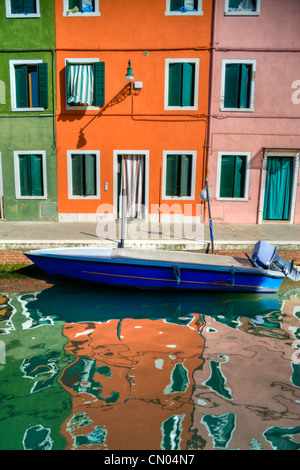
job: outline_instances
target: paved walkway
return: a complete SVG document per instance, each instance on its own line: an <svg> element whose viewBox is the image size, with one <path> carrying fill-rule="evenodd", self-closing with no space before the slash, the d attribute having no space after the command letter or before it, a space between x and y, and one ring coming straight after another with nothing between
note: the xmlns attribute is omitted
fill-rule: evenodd
<svg viewBox="0 0 300 470"><path fill-rule="evenodd" d="M11 249L24 249L50 246L73 245L116 246L120 238L121 231L119 222L109 224L85 222L76 223L70 222L66 223L50 222L0 222L0 250ZM181 224L150 224L134 221L126 224L125 246L132 247L167 249L199 250L205 249L210 239L209 225ZM255 243L259 240L265 240L272 244L277 245L280 250L300 251L300 225L278 224L249 225L213 224L215 250L226 251L252 250Z"/></svg>

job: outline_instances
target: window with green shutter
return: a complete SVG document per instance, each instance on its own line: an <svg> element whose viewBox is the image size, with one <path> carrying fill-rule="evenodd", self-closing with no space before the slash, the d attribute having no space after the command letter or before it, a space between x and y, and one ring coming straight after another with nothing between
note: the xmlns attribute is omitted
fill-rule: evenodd
<svg viewBox="0 0 300 470"><path fill-rule="evenodd" d="M197 108L197 85L198 87L197 79L198 61L174 61L171 59L167 59L168 75L167 102L167 107L174 108Z"/></svg>
<svg viewBox="0 0 300 470"><path fill-rule="evenodd" d="M190 197L192 192L192 169L193 157L192 155L178 154L166 154L166 170L165 195L172 197Z"/></svg>
<svg viewBox="0 0 300 470"><path fill-rule="evenodd" d="M40 4L39 0L6 0L6 17L26 18L27 17L40 17Z"/></svg>
<svg viewBox="0 0 300 470"><path fill-rule="evenodd" d="M246 179L247 157L244 155L221 155L221 167L219 195L222 198L245 198Z"/></svg>
<svg viewBox="0 0 300 470"><path fill-rule="evenodd" d="M15 106L13 105L16 109L21 109L48 108L48 63L20 63L22 64L15 63L14 66L15 96L12 101L15 101Z"/></svg>
<svg viewBox="0 0 300 470"><path fill-rule="evenodd" d="M96 172L97 165L96 164L96 155L92 154L85 153L81 154L79 153L75 153L71 155L72 185L72 196L97 196L97 188L96 181L97 177Z"/></svg>
<svg viewBox="0 0 300 470"><path fill-rule="evenodd" d="M43 163L43 155L37 154L18 154L19 173L20 195L22 197L44 197L44 186Z"/></svg>
<svg viewBox="0 0 300 470"><path fill-rule="evenodd" d="M105 103L105 62L98 62L88 63L88 61L76 62L71 59L66 61L66 91L67 105L72 107L77 106L77 107L90 106L103 106Z"/></svg>
<svg viewBox="0 0 300 470"><path fill-rule="evenodd" d="M240 110L253 110L255 69L255 61L240 62L232 61L225 61L224 69L223 96L223 109Z"/></svg>

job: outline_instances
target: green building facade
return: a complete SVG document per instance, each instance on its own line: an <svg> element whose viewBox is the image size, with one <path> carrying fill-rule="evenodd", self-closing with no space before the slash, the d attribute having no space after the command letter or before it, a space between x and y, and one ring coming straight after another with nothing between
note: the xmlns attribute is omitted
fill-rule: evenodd
<svg viewBox="0 0 300 470"><path fill-rule="evenodd" d="M10 221L22 221L57 220L57 188L55 118L55 43L54 2L47 0L6 0L0 2L0 203L0 219Z"/></svg>

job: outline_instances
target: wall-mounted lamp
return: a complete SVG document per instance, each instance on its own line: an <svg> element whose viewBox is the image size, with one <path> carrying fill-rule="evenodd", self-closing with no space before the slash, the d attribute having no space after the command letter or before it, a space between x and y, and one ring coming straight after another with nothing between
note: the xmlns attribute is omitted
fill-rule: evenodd
<svg viewBox="0 0 300 470"><path fill-rule="evenodd" d="M131 65L131 61L129 59L127 71L125 78L125 81L128 82L134 82L134 78L132 69Z"/></svg>

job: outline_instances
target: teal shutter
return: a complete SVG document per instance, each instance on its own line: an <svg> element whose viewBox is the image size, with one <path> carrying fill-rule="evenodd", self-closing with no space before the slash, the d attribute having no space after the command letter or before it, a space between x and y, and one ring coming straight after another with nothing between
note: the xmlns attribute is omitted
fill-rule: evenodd
<svg viewBox="0 0 300 470"><path fill-rule="evenodd" d="M26 14L36 13L36 0L24 0L24 7L23 12Z"/></svg>
<svg viewBox="0 0 300 470"><path fill-rule="evenodd" d="M177 192L177 188L178 168L178 155L167 155L166 166L166 196L176 196Z"/></svg>
<svg viewBox="0 0 300 470"><path fill-rule="evenodd" d="M30 196L31 194L31 187L29 175L30 175L29 160L28 155L19 155L19 166L20 188L20 192L21 196Z"/></svg>
<svg viewBox="0 0 300 470"><path fill-rule="evenodd" d="M66 61L66 72L65 76L66 80L66 101L68 104L69 97L70 99L71 91L71 68L72 64L68 61Z"/></svg>
<svg viewBox="0 0 300 470"><path fill-rule="evenodd" d="M72 194L74 195L78 195L82 196L83 194L83 158L81 154L73 154L72 157Z"/></svg>
<svg viewBox="0 0 300 470"><path fill-rule="evenodd" d="M27 108L28 106L28 84L27 65L19 65L15 66L15 73L16 95L16 107L19 108Z"/></svg>
<svg viewBox="0 0 300 470"><path fill-rule="evenodd" d="M173 63L169 64L169 82L168 101L168 105L171 106L181 106L181 101L182 79L182 63Z"/></svg>
<svg viewBox="0 0 300 470"><path fill-rule="evenodd" d="M43 196L44 192L43 187L43 175L42 160L42 156L33 154L29 156L28 156L30 160L30 165L31 187L31 195L34 196Z"/></svg>
<svg viewBox="0 0 300 470"><path fill-rule="evenodd" d="M180 9L180 8L184 6L184 0L170 0L170 11L176 11Z"/></svg>
<svg viewBox="0 0 300 470"><path fill-rule="evenodd" d="M193 106L194 104L194 89L195 69L195 65L191 63L187 63L186 62L182 63L182 98L181 105L184 106Z"/></svg>
<svg viewBox="0 0 300 470"><path fill-rule="evenodd" d="M40 63L37 65L38 75L38 91L39 107L46 108L48 107L48 64L46 63Z"/></svg>
<svg viewBox="0 0 300 470"><path fill-rule="evenodd" d="M240 74L240 64L234 63L232 64L227 64L225 74L225 84L224 107L227 108L239 108L239 103L238 96L239 98Z"/></svg>
<svg viewBox="0 0 300 470"><path fill-rule="evenodd" d="M249 108L250 104L250 92L251 84L252 66L248 64L240 64L241 70L240 92L240 96L239 105L240 108Z"/></svg>
<svg viewBox="0 0 300 470"><path fill-rule="evenodd" d="M69 0L69 10L71 10L76 7L78 8L81 13L82 9L82 0Z"/></svg>
<svg viewBox="0 0 300 470"><path fill-rule="evenodd" d="M234 176L233 193L233 197L236 198L243 198L245 193L245 179L246 161L245 157L236 155L235 157L234 168Z"/></svg>
<svg viewBox="0 0 300 470"><path fill-rule="evenodd" d="M245 194L245 185L246 163L246 159L244 156L232 155L222 155L221 169L220 190L220 197L233 198L243 198Z"/></svg>
<svg viewBox="0 0 300 470"><path fill-rule="evenodd" d="M85 193L84 195L88 196L92 196L96 195L96 159L95 155L89 154L85 154Z"/></svg>
<svg viewBox="0 0 300 470"><path fill-rule="evenodd" d="M180 196L190 196L191 194L191 171L192 157L191 157L187 155L181 155L180 182Z"/></svg>
<svg viewBox="0 0 300 470"><path fill-rule="evenodd" d="M103 62L97 62L95 63L94 64L94 103L93 101L94 106L104 106L105 104L105 63Z"/></svg>
<svg viewBox="0 0 300 470"><path fill-rule="evenodd" d="M234 166L235 160L233 155L223 155L222 157L221 168L220 191L220 197L231 197L233 196L233 192Z"/></svg>

